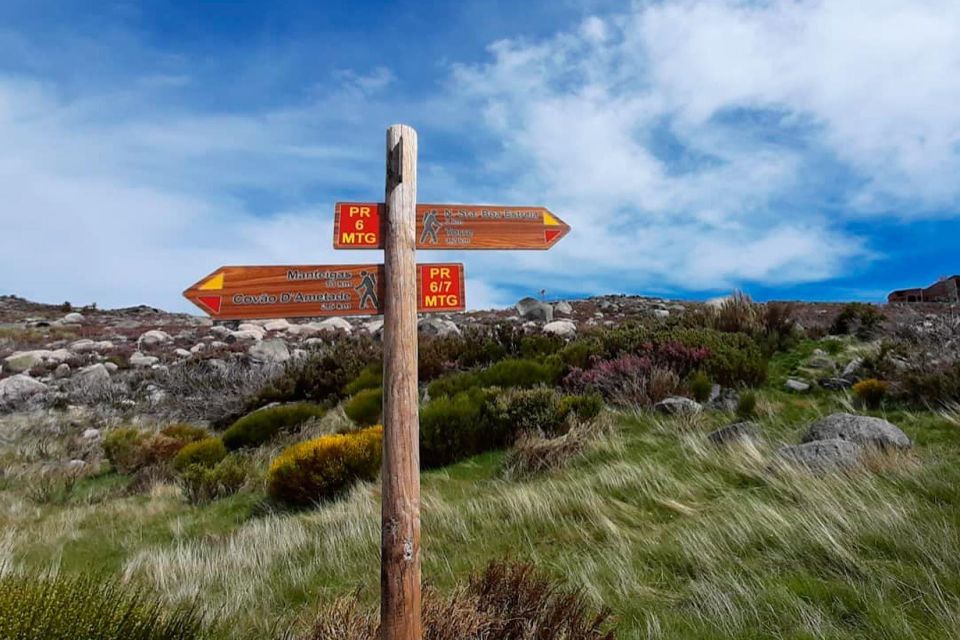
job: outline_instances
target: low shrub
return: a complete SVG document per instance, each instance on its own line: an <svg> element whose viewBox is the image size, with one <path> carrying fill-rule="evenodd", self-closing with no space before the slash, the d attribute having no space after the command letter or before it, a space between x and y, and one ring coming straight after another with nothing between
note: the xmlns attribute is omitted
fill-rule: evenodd
<svg viewBox="0 0 960 640"><path fill-rule="evenodd" d="M484 571L470 578L467 585L457 588L448 597L431 588L424 591L422 619L425 640L465 640L481 638L485 640L615 640L610 613L605 609L595 610L581 591L569 589L532 565L495 562L488 565ZM355 597L338 600L321 609L311 630L296 640L380 640L382 634L377 613L363 608Z"/></svg>
<svg viewBox="0 0 960 640"><path fill-rule="evenodd" d="M136 451L139 443L143 436L142 432L136 428L122 427L108 432L103 439L103 448L105 456L115 470L120 473L130 473L135 470Z"/></svg>
<svg viewBox="0 0 960 640"><path fill-rule="evenodd" d="M103 445L105 456L117 472L123 474L133 474L148 468L155 468L161 470L169 465L186 443L161 433L151 433L128 427L111 430L104 438Z"/></svg>
<svg viewBox="0 0 960 640"><path fill-rule="evenodd" d="M568 415L573 414L580 422L588 422L598 417L604 408L603 398L597 394L579 395L564 396L560 401L561 411Z"/></svg>
<svg viewBox="0 0 960 640"><path fill-rule="evenodd" d="M191 504L202 504L232 495L244 487L254 475L254 469L252 463L246 457L234 453L226 456L213 465L209 465L200 463L187 466L179 474L177 480L185 499Z"/></svg>
<svg viewBox="0 0 960 640"><path fill-rule="evenodd" d="M882 314L874 305L863 303L848 303L841 310L834 320L829 331L831 335L843 335L852 334L863 340L869 340L875 337L879 332L884 319Z"/></svg>
<svg viewBox="0 0 960 640"><path fill-rule="evenodd" d="M486 403L500 392L496 390L474 388L451 396L443 395L435 398L420 409L420 447L421 463L424 468L443 466L485 451L501 448L508 443L507 433L497 431L502 425L491 425L485 416Z"/></svg>
<svg viewBox="0 0 960 640"><path fill-rule="evenodd" d="M960 402L960 363L956 363L949 368L939 371L912 371L900 373L897 381L896 394L897 399L904 403L920 407L933 407L938 408L946 405Z"/></svg>
<svg viewBox="0 0 960 640"><path fill-rule="evenodd" d="M174 470L181 472L194 465L210 468L214 466L227 456L227 450L222 440L216 437L208 437L202 440L187 444L178 452L173 461Z"/></svg>
<svg viewBox="0 0 960 640"><path fill-rule="evenodd" d="M168 608L160 599L114 579L95 576L68 577L63 575L44 577L10 574L0 575L0 638L23 640L191 640L204 637L201 616L196 609L189 607Z"/></svg>
<svg viewBox="0 0 960 640"><path fill-rule="evenodd" d="M379 363L370 365L363 369L357 377L346 386L345 391L346 395L351 396L355 395L361 391L371 389L377 389L381 387L383 383L383 373L382 364Z"/></svg>
<svg viewBox="0 0 960 640"><path fill-rule="evenodd" d="M566 433L575 420L589 421L598 415L602 407L602 399L597 396L564 396L553 388L538 387L531 389L513 389L497 395L488 400L485 410L485 417L496 432L504 434L511 442L522 433L536 433L550 437Z"/></svg>
<svg viewBox="0 0 960 640"><path fill-rule="evenodd" d="M222 437L224 445L231 451L247 447L257 447L267 442L281 433L288 432L310 420L321 418L327 411L322 407L308 402L268 407L257 410L238 420L225 431Z"/></svg>
<svg viewBox="0 0 960 640"><path fill-rule="evenodd" d="M855 399L868 409L879 409L887 394L889 386L886 382L871 378L860 381L853 385L852 390Z"/></svg>
<svg viewBox="0 0 960 640"><path fill-rule="evenodd" d="M163 435L184 443L190 443L199 441L209 437L209 432L204 428L188 424L173 424L164 428L159 432Z"/></svg>
<svg viewBox="0 0 960 640"><path fill-rule="evenodd" d="M702 372L696 372L691 378L689 383L690 391L694 399L701 403L708 401L712 392L713 384L708 376Z"/></svg>
<svg viewBox="0 0 960 640"><path fill-rule="evenodd" d="M737 403L736 414L739 417L744 419L749 418L754 416L756 411L757 399L756 395L753 391L745 390L740 395Z"/></svg>
<svg viewBox="0 0 960 640"><path fill-rule="evenodd" d="M648 358L631 355L612 360L599 362L592 368L588 370L573 369L564 380L564 386L578 393L596 393L615 404L623 406L649 406L669 396L677 394L681 387L680 377L671 370L653 366Z"/></svg>
<svg viewBox="0 0 960 640"><path fill-rule="evenodd" d="M344 404L344 412L353 422L362 427L375 425L381 421L383 401L383 392L381 388L361 390L357 393Z"/></svg>
<svg viewBox="0 0 960 640"><path fill-rule="evenodd" d="M510 388L515 387L528 388L541 384L553 385L559 380L563 367L559 361L542 362L524 359L507 359L496 363L483 370L461 373L441 378L430 384L428 388L430 397L451 396L472 388L493 387Z"/></svg>
<svg viewBox="0 0 960 640"><path fill-rule="evenodd" d="M380 467L383 435L382 427L376 426L358 432L324 436L294 445L286 449L271 463L267 477L269 495L279 502L293 506L308 506L336 496L358 481L375 479Z"/></svg>

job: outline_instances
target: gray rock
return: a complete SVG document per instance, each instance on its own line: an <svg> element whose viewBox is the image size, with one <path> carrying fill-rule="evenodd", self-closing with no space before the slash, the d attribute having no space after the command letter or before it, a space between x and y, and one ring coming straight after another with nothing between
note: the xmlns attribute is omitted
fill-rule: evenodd
<svg viewBox="0 0 960 640"><path fill-rule="evenodd" d="M104 367L108 370L109 373L114 373L119 370L119 366L116 363L112 362L107 362L103 363Z"/></svg>
<svg viewBox="0 0 960 640"><path fill-rule="evenodd" d="M315 324L310 324L322 331L342 331L346 333L352 333L352 326L350 322L340 317L332 317Z"/></svg>
<svg viewBox="0 0 960 640"><path fill-rule="evenodd" d="M830 371L834 371L836 368L836 364L832 359L825 355L814 355L806 361L804 366L810 369Z"/></svg>
<svg viewBox="0 0 960 640"><path fill-rule="evenodd" d="M887 448L907 449L911 447L912 443L908 436L893 424L885 420L869 416L857 415L846 413L833 413L811 424L802 439L804 443L820 440L839 439L859 444Z"/></svg>
<svg viewBox="0 0 960 640"><path fill-rule="evenodd" d="M249 348L248 353L253 361L264 364L276 364L286 362L291 356L286 344L283 340L275 339L269 339L258 342Z"/></svg>
<svg viewBox="0 0 960 640"><path fill-rule="evenodd" d="M740 395L735 389L729 388L723 388L718 385L713 385L707 404L710 408L722 411L736 411L740 400Z"/></svg>
<svg viewBox="0 0 960 640"><path fill-rule="evenodd" d="M146 355L140 352L136 352L130 356L129 361L130 366L137 368L146 368L151 367L159 362L159 358Z"/></svg>
<svg viewBox="0 0 960 640"><path fill-rule="evenodd" d="M689 398L678 396L672 396L662 400L654 405L654 410L658 412L671 415L690 414L698 413L702 411L702 406L695 401Z"/></svg>
<svg viewBox="0 0 960 640"><path fill-rule="evenodd" d="M11 355L4 359L3 364L4 370L14 373L19 373L27 371L43 363L43 351L29 351L27 352L18 352Z"/></svg>
<svg viewBox="0 0 960 640"><path fill-rule="evenodd" d="M849 380L854 380L859 377L858 374L864 363L863 358L858 357L846 364L840 376Z"/></svg>
<svg viewBox="0 0 960 640"><path fill-rule="evenodd" d="M566 316L569 316L573 314L573 308L571 304L565 301L560 301L555 304L553 309L555 314Z"/></svg>
<svg viewBox="0 0 960 640"><path fill-rule="evenodd" d="M82 339L71 343L68 347L70 350L76 353L82 353L97 351L97 343L89 339Z"/></svg>
<svg viewBox="0 0 960 640"><path fill-rule="evenodd" d="M62 319L61 322L65 324L81 324L85 321L85 317L80 313L75 312L66 314Z"/></svg>
<svg viewBox="0 0 960 640"><path fill-rule="evenodd" d="M823 388L833 390L840 390L848 388L852 386L852 382L848 379L841 377L840 378L834 377L819 379L818 384Z"/></svg>
<svg viewBox="0 0 960 640"><path fill-rule="evenodd" d="M241 330L233 331L228 335L226 339L231 342L240 341L259 341L263 339L264 334L261 330L247 329L243 329Z"/></svg>
<svg viewBox="0 0 960 640"><path fill-rule="evenodd" d="M384 323L383 319L375 319L367 322L363 325L365 330L372 335L377 335L381 333L383 329Z"/></svg>
<svg viewBox="0 0 960 640"><path fill-rule="evenodd" d="M515 307L520 317L525 320L531 320L548 323L553 320L553 309L551 305L531 297L526 297L517 302Z"/></svg>
<svg viewBox="0 0 960 640"><path fill-rule="evenodd" d="M569 339L576 337L577 330L576 325L571 320L557 320L545 324L542 329L544 333L550 334Z"/></svg>
<svg viewBox="0 0 960 640"><path fill-rule="evenodd" d="M104 364L99 363L84 368L77 372L74 379L87 384L101 384L109 382L110 378L110 372Z"/></svg>
<svg viewBox="0 0 960 640"><path fill-rule="evenodd" d="M746 421L744 422L739 422L728 425L708 434L707 438L713 445L722 445L735 442L748 441L756 442L762 439L760 426L752 422Z"/></svg>
<svg viewBox="0 0 960 640"><path fill-rule="evenodd" d="M71 374L71 368L67 363L62 363L58 365L54 372L54 378L58 379L62 379L69 378Z"/></svg>
<svg viewBox="0 0 960 640"><path fill-rule="evenodd" d="M0 380L0 403L15 403L47 390L48 386L24 374L18 374L2 380Z"/></svg>
<svg viewBox="0 0 960 640"><path fill-rule="evenodd" d="M670 315L670 311L666 309L661 309L657 308L652 310L652 315L657 318L662 319L667 319Z"/></svg>
<svg viewBox="0 0 960 640"><path fill-rule="evenodd" d="M188 358L192 355L190 351L182 348L178 348L174 350L174 354L180 358Z"/></svg>
<svg viewBox="0 0 960 640"><path fill-rule="evenodd" d="M149 330L141 335L137 342L144 346L155 346L172 342L173 338L165 332L160 330Z"/></svg>
<svg viewBox="0 0 960 640"><path fill-rule="evenodd" d="M424 334L442 337L462 335L459 327L452 321L430 316L421 319L418 323L418 330Z"/></svg>
<svg viewBox="0 0 960 640"><path fill-rule="evenodd" d="M84 460L80 459L72 459L66 463L65 468L72 471L78 471L83 469L87 464Z"/></svg>
<svg viewBox="0 0 960 640"><path fill-rule="evenodd" d="M808 391L812 387L809 383L799 380L793 378L789 378L785 383L785 389L796 392L804 392Z"/></svg>
<svg viewBox="0 0 960 640"><path fill-rule="evenodd" d="M786 445L777 450L777 455L788 462L802 466L812 471L819 472L846 470L853 469L859 465L863 450L861 446L853 442L840 439L829 439L813 441L798 445Z"/></svg>
<svg viewBox="0 0 960 640"><path fill-rule="evenodd" d="M93 441L97 441L101 438L101 433L99 429L93 428L89 428L84 430L82 437L84 440Z"/></svg>
<svg viewBox="0 0 960 640"><path fill-rule="evenodd" d="M263 326L263 328L268 331L286 331L292 326L290 322L285 319L277 319L266 322Z"/></svg>

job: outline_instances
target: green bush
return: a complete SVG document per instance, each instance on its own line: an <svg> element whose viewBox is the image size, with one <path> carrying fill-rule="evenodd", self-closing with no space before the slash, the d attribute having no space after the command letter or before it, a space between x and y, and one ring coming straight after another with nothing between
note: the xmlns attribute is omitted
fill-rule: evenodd
<svg viewBox="0 0 960 640"><path fill-rule="evenodd" d="M383 396L382 388L361 390L344 404L344 412L353 422L362 427L371 426L380 422L382 412Z"/></svg>
<svg viewBox="0 0 960 640"><path fill-rule="evenodd" d="M193 465L197 465L208 468L214 466L227 456L227 451L222 439L215 437L208 438L187 444L177 454L173 462L174 469L181 472Z"/></svg>
<svg viewBox="0 0 960 640"><path fill-rule="evenodd" d="M854 397L868 409L879 409L882 403L887 394L889 386L886 382L871 378L860 381L853 385L852 390Z"/></svg>
<svg viewBox="0 0 960 640"><path fill-rule="evenodd" d="M833 321L829 332L834 335L842 335L853 334L862 340L869 340L876 336L880 329L884 319L882 314L874 305L863 303L847 303Z"/></svg>
<svg viewBox="0 0 960 640"><path fill-rule="evenodd" d="M496 430L505 434L508 440L505 444L512 444L513 437L521 433L539 433L549 436L560 435L568 430L567 418L569 414L561 404L561 395L553 389L544 387L529 389L515 389L499 394L490 401L487 410L490 425L495 425Z"/></svg>
<svg viewBox="0 0 960 640"><path fill-rule="evenodd" d="M11 574L0 576L0 638L23 640L191 640L203 637L201 617L198 611L190 607L167 608L160 599L116 580L93 576L69 577L62 575L44 578L33 575Z"/></svg>
<svg viewBox="0 0 960 640"><path fill-rule="evenodd" d="M553 385L558 381L564 368L558 361L540 362L534 360L516 359L507 359L496 363L483 370L460 373L438 379L428 386L430 398L454 395L472 388L493 387L510 388L515 387L528 388L541 384Z"/></svg>
<svg viewBox="0 0 960 640"><path fill-rule="evenodd" d="M383 432L382 427L376 426L358 432L342 434L328 435L294 445L286 449L271 463L268 475L268 493L275 500L293 506L308 506L336 496L358 481L374 479L380 469Z"/></svg>
<svg viewBox="0 0 960 640"><path fill-rule="evenodd" d="M383 372L381 363L377 363L364 368L356 378L346 386L345 393L349 396L354 396L359 392L364 390L381 388L383 381Z"/></svg>
<svg viewBox="0 0 960 640"><path fill-rule="evenodd" d="M129 473L135 470L138 446L143 437L142 432L136 428L122 427L109 432L104 436L103 443L104 455L118 473Z"/></svg>
<svg viewBox="0 0 960 640"><path fill-rule="evenodd" d="M496 390L474 388L451 396L438 396L420 409L420 445L421 463L424 468L443 466L482 452L503 447L507 442L507 434L498 431L485 420L485 408L488 400L500 393Z"/></svg>
<svg viewBox="0 0 960 640"><path fill-rule="evenodd" d="M605 352L601 340L594 336L576 339L565 346L559 353L560 360L568 367L583 369L589 369L594 362L603 358Z"/></svg>
<svg viewBox="0 0 960 640"><path fill-rule="evenodd" d="M696 401L703 403L709 400L713 388L713 384L708 376L703 371L698 371L691 377L689 385L691 393Z"/></svg>
<svg viewBox="0 0 960 640"><path fill-rule="evenodd" d="M563 397L560 402L561 411L566 415L573 414L579 421L586 422L592 420L600 414L604 407L604 401L601 395L595 394L589 395L575 395Z"/></svg>
<svg viewBox="0 0 960 640"><path fill-rule="evenodd" d="M173 424L162 429L160 433L165 436L184 443L190 443L199 441L209 437L209 432L204 428L188 424Z"/></svg>
<svg viewBox="0 0 960 640"><path fill-rule="evenodd" d="M232 495L241 489L250 479L254 473L253 465L247 458L239 454L229 454L218 462L210 466L198 463L187 466L179 474L177 480L186 499L190 504L201 504L214 500Z"/></svg>
<svg viewBox="0 0 960 640"><path fill-rule="evenodd" d="M744 419L752 417L755 415L757 400L756 394L752 391L747 390L741 393L737 403L736 414L737 416Z"/></svg>
<svg viewBox="0 0 960 640"><path fill-rule="evenodd" d="M310 420L322 417L326 412L323 407L308 403L297 403L263 408L239 419L223 434L223 441L228 450L235 450L246 447L258 447L283 432L288 432Z"/></svg>

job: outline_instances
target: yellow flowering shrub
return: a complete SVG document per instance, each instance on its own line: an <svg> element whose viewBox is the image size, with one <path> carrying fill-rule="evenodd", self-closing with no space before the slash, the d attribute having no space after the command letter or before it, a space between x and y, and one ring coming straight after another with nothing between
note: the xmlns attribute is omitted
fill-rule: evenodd
<svg viewBox="0 0 960 640"><path fill-rule="evenodd" d="M361 431L343 434L328 435L293 445L284 450L270 465L267 480L269 494L274 499L289 505L308 506L337 495L350 487L356 482L375 478L379 470L381 461L383 432L381 426L374 426Z"/></svg>

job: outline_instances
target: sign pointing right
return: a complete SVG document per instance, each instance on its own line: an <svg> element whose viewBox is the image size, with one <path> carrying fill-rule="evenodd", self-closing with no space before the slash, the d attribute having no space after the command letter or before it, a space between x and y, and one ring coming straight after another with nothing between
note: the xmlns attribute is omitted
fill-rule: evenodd
<svg viewBox="0 0 960 640"><path fill-rule="evenodd" d="M570 231L570 227L544 207L446 204L418 204L416 208L416 249L475 250L519 249L544 250L550 248ZM380 249L384 247L383 219L384 205L380 203L361 203L343 202L335 204L334 249Z"/></svg>

